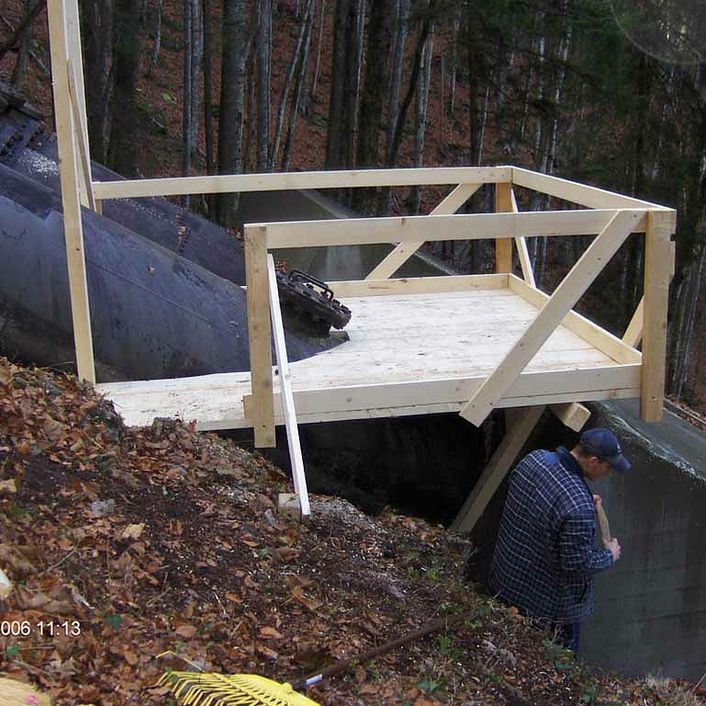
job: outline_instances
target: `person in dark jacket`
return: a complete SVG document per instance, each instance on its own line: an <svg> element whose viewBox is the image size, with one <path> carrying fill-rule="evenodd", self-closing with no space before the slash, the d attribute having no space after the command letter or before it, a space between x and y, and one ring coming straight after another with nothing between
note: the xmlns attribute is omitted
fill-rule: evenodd
<svg viewBox="0 0 706 706"><path fill-rule="evenodd" d="M596 545L596 508L601 502L600 497L591 493L586 481L595 481L608 475L612 471L627 472L630 466L615 435L609 429L595 428L583 433L578 444L570 451L561 446L554 452L539 449L527 455L513 470L490 571L489 583L499 598L548 627L555 628L562 642L576 653L578 649L581 623L593 612L593 576L611 567L620 557L621 549L617 539L604 540L602 549Z"/></svg>

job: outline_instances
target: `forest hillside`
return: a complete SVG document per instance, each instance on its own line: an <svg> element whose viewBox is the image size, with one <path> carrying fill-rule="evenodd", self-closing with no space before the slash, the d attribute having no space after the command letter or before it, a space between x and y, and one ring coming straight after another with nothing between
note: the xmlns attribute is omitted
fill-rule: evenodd
<svg viewBox="0 0 706 706"><path fill-rule="evenodd" d="M33 684L52 697L53 706L84 704L111 706L175 704L168 687L154 687L166 669L258 675L280 682L312 675L344 657L352 657L440 620L440 630L373 658L358 659L337 676L325 679L307 692L309 697L323 706L461 706L565 706L572 703L618 706L697 706L705 702L701 686L651 676L639 681L591 670L516 612L480 594L463 579L463 566L471 546L436 526L387 511L372 519L341 498L312 496L312 517L306 524L276 513L276 493L289 490L289 478L269 461L213 434L202 434L178 421L156 420L150 428L127 429L110 404L74 377L20 367L0 357L0 565L14 585L1 587L0 675Z"/></svg>

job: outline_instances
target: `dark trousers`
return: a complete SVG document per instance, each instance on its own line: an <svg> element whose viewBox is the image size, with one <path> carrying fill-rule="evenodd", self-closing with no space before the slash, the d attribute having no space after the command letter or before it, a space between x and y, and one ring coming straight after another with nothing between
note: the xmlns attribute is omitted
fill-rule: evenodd
<svg viewBox="0 0 706 706"><path fill-rule="evenodd" d="M578 654L581 628L581 622L575 622L571 623L556 623L554 626L558 639L566 648L571 650L576 655Z"/></svg>

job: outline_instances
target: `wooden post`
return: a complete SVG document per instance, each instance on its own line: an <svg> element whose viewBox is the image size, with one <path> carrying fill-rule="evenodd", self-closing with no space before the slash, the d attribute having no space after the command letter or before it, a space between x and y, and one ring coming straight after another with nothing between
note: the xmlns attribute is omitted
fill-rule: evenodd
<svg viewBox="0 0 706 706"><path fill-rule="evenodd" d="M262 226L246 226L244 230L244 245L247 291L247 309L252 396L252 423L256 447L272 447L276 446L275 433L270 318L268 301L266 227Z"/></svg>
<svg viewBox="0 0 706 706"><path fill-rule="evenodd" d="M280 306L274 261L272 255L267 254L267 269L271 318L273 330L281 396L287 434L289 452L294 486L302 516L307 516L311 513L299 435L286 347L285 337Z"/></svg>
<svg viewBox="0 0 706 706"><path fill-rule="evenodd" d="M365 279L386 279L390 277L422 246L425 240L413 243L399 243L368 275ZM453 214L461 208L472 195L480 188L483 184L460 184L454 189L431 211L429 215Z"/></svg>
<svg viewBox="0 0 706 706"><path fill-rule="evenodd" d="M641 419L647 422L656 422L661 420L663 412L669 286L671 277L671 264L672 250L671 237L675 230L675 211L648 211L645 241L644 308L642 350Z"/></svg>
<svg viewBox="0 0 706 706"><path fill-rule="evenodd" d="M473 397L460 411L461 416L476 425L480 425L500 399L590 285L630 233L635 223L644 216L644 211L634 210L616 211L608 224L585 252L540 311L527 329L501 362L481 386Z"/></svg>
<svg viewBox="0 0 706 706"><path fill-rule="evenodd" d="M496 262L495 269L496 273L505 272L512 272L512 240L509 238L496 238L495 243ZM512 193L512 183L495 183L495 212L513 212Z"/></svg>
<svg viewBox="0 0 706 706"><path fill-rule="evenodd" d="M55 115L65 236L73 328L78 374L80 378L95 383L95 366L94 362L81 214L79 174L79 165L75 139L75 127L73 122L69 87L68 54L64 0L48 0L48 8Z"/></svg>
<svg viewBox="0 0 706 706"><path fill-rule="evenodd" d="M449 529L455 532L470 532L482 514L490 500L505 476L512 466L529 436L539 420L545 408L540 405L519 410L519 415L514 421L510 423L509 409L506 414L508 428L504 437Z"/></svg>

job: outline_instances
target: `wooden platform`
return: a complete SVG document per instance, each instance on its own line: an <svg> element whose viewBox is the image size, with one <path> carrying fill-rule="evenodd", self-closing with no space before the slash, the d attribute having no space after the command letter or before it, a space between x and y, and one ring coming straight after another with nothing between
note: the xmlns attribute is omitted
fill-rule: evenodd
<svg viewBox="0 0 706 706"><path fill-rule="evenodd" d="M425 278L418 280L367 281L365 296L343 296L347 290L360 289L363 282L333 284L335 290L354 314L347 330L350 341L306 360L289 363L298 423L459 411L510 350L536 316L546 296L510 274L478 276ZM508 407L640 396L641 354L582 317L571 313L551 335L497 406ZM111 400L128 425L146 425L159 416L177 416L187 421L195 420L199 429L224 429L250 426L245 413L251 391L249 373L230 373L178 379L102 384L97 388ZM275 421L284 423L279 395L275 399Z"/></svg>

